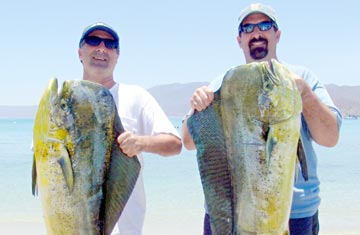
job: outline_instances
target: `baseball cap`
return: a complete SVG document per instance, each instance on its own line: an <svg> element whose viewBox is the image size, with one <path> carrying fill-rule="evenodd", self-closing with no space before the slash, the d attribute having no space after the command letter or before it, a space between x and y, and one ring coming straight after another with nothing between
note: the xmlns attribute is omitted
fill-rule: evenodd
<svg viewBox="0 0 360 235"><path fill-rule="evenodd" d="M81 47L82 43L83 42L85 37L86 37L92 32L96 30L99 30L104 31L110 34L114 39L114 40L118 42L119 40L119 39L118 35L114 29L113 29L108 25L104 23L100 22L89 25L85 28L82 34L79 44L79 48Z"/></svg>
<svg viewBox="0 0 360 235"><path fill-rule="evenodd" d="M269 6L264 5L259 3L255 3L250 5L241 11L240 15L238 19L239 25L241 25L244 19L248 16L254 13L261 13L267 16L272 20L278 25L277 21L276 14L275 10Z"/></svg>

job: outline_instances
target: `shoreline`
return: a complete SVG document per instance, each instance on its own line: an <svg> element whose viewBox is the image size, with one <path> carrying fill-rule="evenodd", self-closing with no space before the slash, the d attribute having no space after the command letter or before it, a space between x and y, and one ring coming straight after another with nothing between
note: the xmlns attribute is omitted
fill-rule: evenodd
<svg viewBox="0 0 360 235"><path fill-rule="evenodd" d="M155 221L156 218L150 219L145 224L143 231L143 235L168 235L170 231L172 235L197 235L202 233L202 221L195 221L191 218L179 218L176 221L172 215L171 217L167 218L158 219ZM0 218L0 225L2 229L2 233L9 235L21 235L25 234L32 235L46 235L45 225L41 218L36 217L34 218ZM320 222L320 235L360 235L360 230L360 226L355 226L359 228L347 229L340 225L338 227L323 229Z"/></svg>

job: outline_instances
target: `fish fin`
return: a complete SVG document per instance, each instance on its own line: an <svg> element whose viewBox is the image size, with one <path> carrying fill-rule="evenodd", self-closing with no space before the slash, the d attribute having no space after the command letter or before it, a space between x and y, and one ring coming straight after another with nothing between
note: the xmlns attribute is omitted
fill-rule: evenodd
<svg viewBox="0 0 360 235"><path fill-rule="evenodd" d="M33 196L37 196L38 195L37 180L36 162L35 156L34 154L33 158L32 173L32 194Z"/></svg>
<svg viewBox="0 0 360 235"><path fill-rule="evenodd" d="M277 140L271 133L271 128L269 127L270 131L269 129L268 135L266 141L266 163L268 167L270 165L270 161L271 155L275 145L277 144Z"/></svg>
<svg viewBox="0 0 360 235"><path fill-rule="evenodd" d="M104 217L104 226L105 235L109 235L112 231L122 212L135 186L140 170L140 163L137 157L128 157L123 153L121 151L118 145L116 138L120 133L124 131L120 119L116 114L114 125L114 141L112 147L111 158L104 189L104 208L102 212Z"/></svg>
<svg viewBox="0 0 360 235"><path fill-rule="evenodd" d="M57 161L61 168L63 173L64 178L70 193L73 191L74 181L73 171L69 154L68 150L65 147L61 149L61 156Z"/></svg>
<svg viewBox="0 0 360 235"><path fill-rule="evenodd" d="M303 144L300 136L298 143L297 155L299 163L300 163L301 171L303 177L306 182L308 179L308 172L306 156Z"/></svg>

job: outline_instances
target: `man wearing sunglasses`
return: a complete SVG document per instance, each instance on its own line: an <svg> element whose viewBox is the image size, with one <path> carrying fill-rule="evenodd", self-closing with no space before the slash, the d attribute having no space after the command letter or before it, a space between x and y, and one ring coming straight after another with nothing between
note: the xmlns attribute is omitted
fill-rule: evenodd
<svg viewBox="0 0 360 235"><path fill-rule="evenodd" d="M294 187L293 200L289 224L290 232L291 235L308 235L319 234L318 208L320 203L319 190L319 180L317 174L317 157L312 145L313 141L320 145L330 147L335 146L339 137L339 131L341 124L341 114L334 104L325 88L311 71L303 67L285 64L281 62L287 66L293 73L296 84L301 95L303 104L301 134L305 150L308 168L309 179L306 181L301 177L296 181ZM245 56L246 63L265 61L270 62L271 59L278 59L276 52L276 48L281 36L281 31L278 26L278 22L274 10L268 6L260 4L251 4L240 13L237 41ZM214 91L218 89L221 85L223 75L209 85L196 89L191 98L191 107L192 109L184 120L182 130L183 144L188 149L195 149L195 145L189 134L186 123L187 117L191 115L194 110L201 111L211 104L214 98ZM204 221L204 234L211 234L210 223L211 218L206 213Z"/></svg>
<svg viewBox="0 0 360 235"><path fill-rule="evenodd" d="M109 26L103 23L97 23L89 26L85 29L80 39L78 52L80 60L83 66L83 79L101 84L110 90L114 98L121 121L126 131L120 135L117 139L119 146L125 154L129 157L137 156L141 164L141 170L134 189L111 235L141 235L145 213L145 197L143 177L143 159L142 152L146 152L158 154L164 156L169 156L179 154L182 147L181 139L176 130L156 101L145 89L132 85L126 85L115 81L113 73L120 54L119 39L118 34Z"/></svg>

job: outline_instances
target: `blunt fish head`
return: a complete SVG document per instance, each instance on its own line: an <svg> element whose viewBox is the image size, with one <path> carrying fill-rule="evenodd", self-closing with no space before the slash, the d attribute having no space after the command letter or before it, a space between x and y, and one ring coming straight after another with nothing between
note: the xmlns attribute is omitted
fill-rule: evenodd
<svg viewBox="0 0 360 235"><path fill-rule="evenodd" d="M291 76L291 72L284 66L275 60L271 60L271 67L266 63L260 64L262 77L262 91L258 97L258 103L260 114L260 120L264 122L269 124L273 124L281 122L287 120L295 115L299 115L301 111L302 107L301 98L294 81ZM283 79L278 79L281 77Z"/></svg>
<svg viewBox="0 0 360 235"><path fill-rule="evenodd" d="M106 88L96 83L87 81L70 81L64 81L63 85L56 100L57 105L55 105L56 109L53 110L53 116L56 116L56 124L64 126L71 131L74 125L86 127L87 123L83 120L87 120L96 119L95 123L108 123L111 118L114 111L114 107L111 94ZM91 113L92 117L87 116Z"/></svg>

